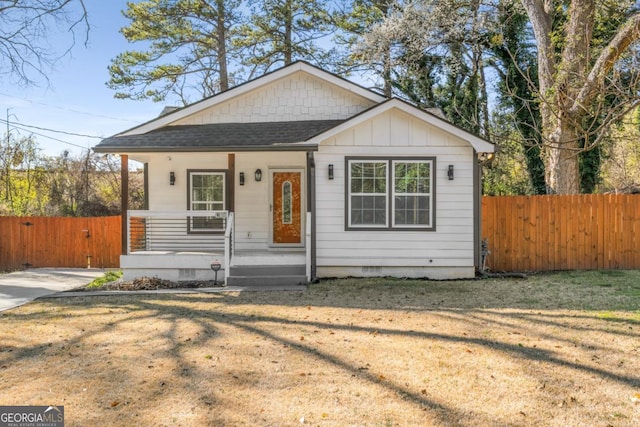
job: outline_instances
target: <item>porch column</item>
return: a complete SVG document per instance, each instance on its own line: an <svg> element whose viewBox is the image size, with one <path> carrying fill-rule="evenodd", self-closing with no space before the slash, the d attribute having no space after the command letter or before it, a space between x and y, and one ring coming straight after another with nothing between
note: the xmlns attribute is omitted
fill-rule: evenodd
<svg viewBox="0 0 640 427"><path fill-rule="evenodd" d="M311 245L311 280L316 279L316 169L315 165L314 152L310 151L307 154L307 211L311 213L311 242L306 242L307 245Z"/></svg>
<svg viewBox="0 0 640 427"><path fill-rule="evenodd" d="M122 154L120 155L121 161L121 217L122 255L127 255L128 249L127 223L128 201L128 195L129 191L128 186L129 182L128 169L129 169L128 162L128 155Z"/></svg>
<svg viewBox="0 0 640 427"><path fill-rule="evenodd" d="M234 212L235 198L235 192L234 194L235 186L235 153L228 153L228 174L227 178L228 182L228 193L227 198L228 202L227 209L230 212Z"/></svg>

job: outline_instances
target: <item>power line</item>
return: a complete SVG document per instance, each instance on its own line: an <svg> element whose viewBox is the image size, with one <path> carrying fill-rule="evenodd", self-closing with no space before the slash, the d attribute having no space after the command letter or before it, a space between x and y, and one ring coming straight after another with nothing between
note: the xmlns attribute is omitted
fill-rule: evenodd
<svg viewBox="0 0 640 427"><path fill-rule="evenodd" d="M50 139L57 142L80 148L84 150L88 150L90 148L76 144L56 138L27 129L13 124L13 122L12 121L11 126L16 129L21 130L22 130L26 132L46 138ZM0 121L5 122L7 121L5 120L0 119Z"/></svg>
<svg viewBox="0 0 640 427"><path fill-rule="evenodd" d="M29 99L16 97L12 95L6 93L0 92L0 95L3 96L14 99L28 102L32 104L36 104L63 111L67 111L71 112L100 118L104 118L126 122L133 123L139 123L134 120L104 115L87 112L64 107L61 107Z"/></svg>
<svg viewBox="0 0 640 427"><path fill-rule="evenodd" d="M16 122L11 122L11 126L15 123L27 128L31 128L49 132L59 133L71 136L76 136L97 139L103 139L103 137L92 135L82 134L64 131L47 128L39 127L34 125L30 125L23 123L15 121ZM0 119L0 123L1 122L9 124L8 120Z"/></svg>

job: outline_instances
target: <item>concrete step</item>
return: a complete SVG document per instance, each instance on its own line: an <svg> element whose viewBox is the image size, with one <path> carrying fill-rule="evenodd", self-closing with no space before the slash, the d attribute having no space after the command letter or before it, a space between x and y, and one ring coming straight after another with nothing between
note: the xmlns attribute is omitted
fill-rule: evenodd
<svg viewBox="0 0 640 427"><path fill-rule="evenodd" d="M281 275L277 276L230 276L227 281L227 286L263 286L286 285L302 285L307 283L307 279L305 275Z"/></svg>
<svg viewBox="0 0 640 427"><path fill-rule="evenodd" d="M306 276L306 269L305 265L236 265L231 267L229 272L230 276L250 276L254 277L283 276L292 276L299 275Z"/></svg>
<svg viewBox="0 0 640 427"><path fill-rule="evenodd" d="M307 280L306 275L306 265L237 265L230 268L229 277L227 281L227 285L232 286L256 286L279 285L291 285L306 284Z"/></svg>

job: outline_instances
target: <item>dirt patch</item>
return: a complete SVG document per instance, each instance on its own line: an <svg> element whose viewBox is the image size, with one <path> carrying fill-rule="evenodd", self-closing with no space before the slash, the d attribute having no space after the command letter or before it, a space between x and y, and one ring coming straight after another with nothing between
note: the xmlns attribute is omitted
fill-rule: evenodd
<svg viewBox="0 0 640 427"><path fill-rule="evenodd" d="M40 300L0 314L0 393L2 405L64 405L68 425L241 426L530 426L640 426L640 404L633 400L640 394L640 303L635 294L640 272L625 272L621 274L581 273L543 275L524 280L499 280L440 282L387 280L340 280L311 285L307 291L156 295L128 295Z"/></svg>

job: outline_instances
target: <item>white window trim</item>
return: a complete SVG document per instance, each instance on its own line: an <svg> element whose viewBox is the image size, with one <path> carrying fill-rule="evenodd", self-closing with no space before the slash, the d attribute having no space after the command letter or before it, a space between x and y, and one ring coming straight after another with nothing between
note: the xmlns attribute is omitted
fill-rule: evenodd
<svg viewBox="0 0 640 427"><path fill-rule="evenodd" d="M378 159L372 158L370 159L351 159L347 161L348 191L347 197L348 201L348 227L352 229L362 228L363 229L389 229L389 212L388 208L389 204L389 162L385 159ZM385 163L385 188L388 190L384 193L351 193L351 187L352 178L351 173L351 163ZM373 197L378 196L385 196L385 208L386 212L385 217L385 225L367 224L358 224L354 225L352 222L352 212L351 205L352 201L351 196L369 196Z"/></svg>
<svg viewBox="0 0 640 427"><path fill-rule="evenodd" d="M189 210L194 210L194 203L207 204L222 204L222 209L205 209L208 210L225 210L224 208L226 205L226 193L225 189L226 185L226 177L224 172L210 172L194 171L189 173L189 191L191 195L193 195L193 176L222 176L222 187L223 185L222 200L220 201L194 201L192 196L190 198L190 203Z"/></svg>
<svg viewBox="0 0 640 427"><path fill-rule="evenodd" d="M205 212L209 211L216 212L226 211L226 206L227 190L226 173L222 171L192 170L188 170L188 184L187 188L189 201L188 206L189 211ZM222 186L223 188L221 201L205 201L193 200L193 180L194 176L222 176ZM194 227L192 223L193 219L189 219L188 232L196 234L201 233L205 234L208 233L219 233L224 230L216 228ZM222 209L210 209L202 210L194 209L194 204L207 204L210 206L214 204L222 204Z"/></svg>
<svg viewBox="0 0 640 427"><path fill-rule="evenodd" d="M391 162L392 186L390 190L391 194L391 200L392 204L391 208L392 222L392 228L399 229L412 229L419 228L428 229L432 228L433 218L433 178L434 164L433 160L418 159L414 160L408 159L392 159ZM395 173L395 165L398 163L424 163L429 164L429 193L396 193L395 186L395 182L396 178ZM429 224L396 224L396 203L395 196L429 196Z"/></svg>

